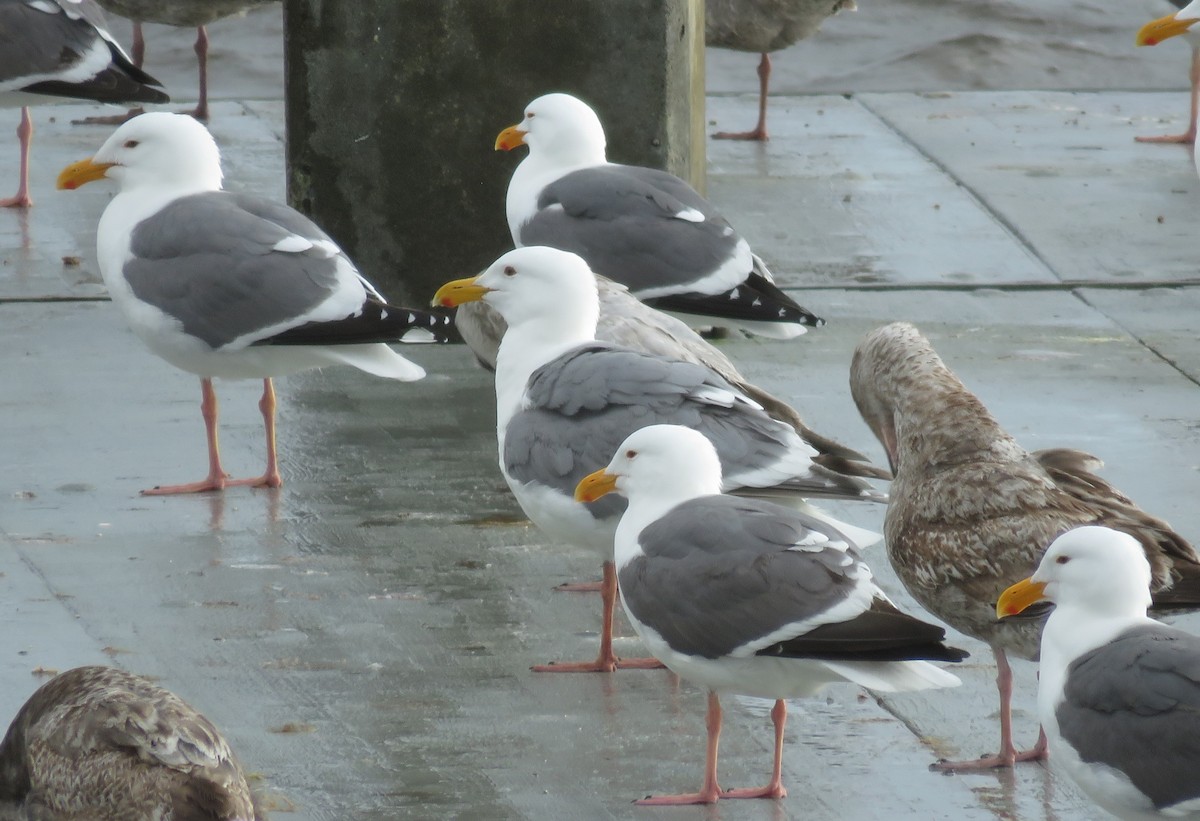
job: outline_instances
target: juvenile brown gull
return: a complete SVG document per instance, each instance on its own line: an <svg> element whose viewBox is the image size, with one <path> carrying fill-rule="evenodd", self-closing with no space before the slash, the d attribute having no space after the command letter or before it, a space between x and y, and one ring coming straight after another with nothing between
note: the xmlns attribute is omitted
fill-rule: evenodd
<svg viewBox="0 0 1200 821"><path fill-rule="evenodd" d="M1045 755L1045 735L1031 751L1018 753L1012 739L1011 706L1012 675L1006 654L1036 659L1041 621L996 622L993 604L1006 587L1029 574L1052 539L1078 525L1101 524L1129 533L1141 543L1154 570L1155 602L1162 607L1200 606L1200 562L1193 547L1165 522L1145 512L1093 472L1102 463L1088 454L1063 448L1027 453L941 360L927 339L910 323L893 323L871 332L858 344L851 366L851 391L863 418L882 443L894 475L885 522L887 553L901 581L920 604L955 628L989 644L997 660L1001 734L1000 753L973 761L940 763L940 769L973 769L1003 766Z"/></svg>

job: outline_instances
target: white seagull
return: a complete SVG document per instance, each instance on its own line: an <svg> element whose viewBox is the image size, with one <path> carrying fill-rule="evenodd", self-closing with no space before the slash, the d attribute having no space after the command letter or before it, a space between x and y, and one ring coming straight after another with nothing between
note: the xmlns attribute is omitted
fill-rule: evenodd
<svg viewBox="0 0 1200 821"><path fill-rule="evenodd" d="M33 204L29 191L29 160L33 129L29 107L40 95L84 99L110 103L140 102L163 103L169 100L159 82L136 67L106 29L103 13L93 0L0 0L0 101L22 105L21 120L17 130L20 147L18 190L14 196L0 199L0 207L27 207Z"/></svg>
<svg viewBox="0 0 1200 821"><path fill-rule="evenodd" d="M1039 672L1038 714L1049 741L1051 763L1065 772L1100 806L1125 821L1200 819L1200 637L1146 617L1151 601L1151 570L1143 549L1133 537L1106 527L1086 526L1069 531L1053 541L1032 577L1007 588L996 603L996 617L1012 616L1045 599L1056 604L1042 632Z"/></svg>
<svg viewBox="0 0 1200 821"><path fill-rule="evenodd" d="M154 495L218 490L235 485L278 487L282 484L275 449L273 377L334 364L348 364L373 375L404 381L422 379L425 370L391 350L384 341L430 341L444 333L449 319L428 312L389 305L327 234L293 208L253 195L223 191L219 149L206 128L190 116L155 112L138 116L117 129L93 157L62 170L58 188L73 188L101 178L113 179L120 189L102 214L97 233L98 260L107 289L134 331L153 352L177 367L200 376L209 454L209 475L200 482L144 490ZM217 436L217 405L212 378L262 378L264 389L260 405L266 430L267 469L261 477L230 481L221 468Z"/></svg>
<svg viewBox="0 0 1200 821"><path fill-rule="evenodd" d="M629 500L615 535L615 559L624 609L645 644L671 671L708 689L708 744L703 785L697 793L644 799L641 804L713 803L721 798L778 798L787 794L780 777L787 698L813 695L829 682L848 682L886 693L955 686L961 681L926 660L961 661L968 654L943 644L944 629L901 613L887 598L848 537L826 523L773 503L722 495L721 461L712 443L697 431L673 425L653 425L634 432L620 444L608 466L580 480L575 495L580 501L594 501L615 490ZM774 763L770 782L760 789L722 790L717 781L717 747L722 719L718 693L736 693L776 700L772 715L775 730Z"/></svg>
<svg viewBox="0 0 1200 821"><path fill-rule="evenodd" d="M674 423L696 428L715 441L724 467L726 489L799 501L807 495L884 501L863 480L817 465L818 452L788 424L772 418L756 403L711 369L699 364L595 341L598 306L596 279L586 262L575 254L547 247L529 247L507 252L478 277L449 282L436 293L433 303L447 307L482 300L496 309L508 324L496 361L497 429L501 472L527 515L552 538L594 549L603 557L605 618L597 661L534 668L559 671L609 671L621 665L611 651L611 613L617 596L611 544L622 506L615 499L587 506L572 498L577 481L606 462L620 442L632 431L654 423ZM856 529L865 541L877 540L879 535Z"/></svg>
<svg viewBox="0 0 1200 821"><path fill-rule="evenodd" d="M715 207L681 179L662 170L609 163L606 158L606 138L599 118L587 104L569 94L553 93L535 99L526 107L523 121L500 132L494 146L507 151L525 144L530 153L515 169L507 191L506 211L514 246L544 245L578 253L594 271L629 287L632 293L655 307L682 315L691 324L733 326L770 338L787 339L805 333L807 327L824 323L775 286L771 273Z"/></svg>

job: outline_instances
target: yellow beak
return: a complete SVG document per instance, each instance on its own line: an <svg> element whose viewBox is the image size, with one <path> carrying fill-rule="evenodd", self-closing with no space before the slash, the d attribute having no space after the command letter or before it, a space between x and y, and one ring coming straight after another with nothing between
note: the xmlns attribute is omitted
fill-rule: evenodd
<svg viewBox="0 0 1200 821"><path fill-rule="evenodd" d="M87 183L104 178L108 169L113 167L113 163L96 163L90 158L72 164L64 168L60 173L57 179L57 188L61 190L66 189L73 190Z"/></svg>
<svg viewBox="0 0 1200 821"><path fill-rule="evenodd" d="M1019 614L1034 604L1044 600L1045 584L1026 579L1007 588L1000 596L996 606L996 613L998 619Z"/></svg>
<svg viewBox="0 0 1200 821"><path fill-rule="evenodd" d="M504 129L497 137L495 143L495 150L501 150L510 151L517 147L525 144L524 132L519 130L517 124Z"/></svg>
<svg viewBox="0 0 1200 821"><path fill-rule="evenodd" d="M455 307L464 303L480 301L491 289L476 284L475 278L465 278L446 283L438 289L434 296L431 304L436 307Z"/></svg>
<svg viewBox="0 0 1200 821"><path fill-rule="evenodd" d="M1198 19L1179 20L1173 15L1168 15L1145 24L1137 33L1135 40L1137 46L1156 45L1164 40L1186 33L1196 23Z"/></svg>
<svg viewBox="0 0 1200 821"><path fill-rule="evenodd" d="M578 483L574 495L575 500L581 502L593 502L616 490L617 477L601 469L586 476Z"/></svg>

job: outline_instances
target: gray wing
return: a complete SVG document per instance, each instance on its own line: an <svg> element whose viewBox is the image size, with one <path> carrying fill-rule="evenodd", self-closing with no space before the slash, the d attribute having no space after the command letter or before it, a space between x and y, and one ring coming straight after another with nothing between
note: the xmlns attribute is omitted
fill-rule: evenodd
<svg viewBox="0 0 1200 821"><path fill-rule="evenodd" d="M599 343L572 350L533 373L526 390L526 407L511 419L505 437L505 471L520 482L534 481L570 495L582 477L606 465L628 434L651 424L678 424L700 431L716 446L727 480L734 483L739 474L773 464L798 441L793 431L746 400L726 381L704 366L607 346ZM841 480L816 475L795 477L795 489L824 495L841 486ZM732 400L730 407L708 398L715 392L725 392ZM611 505L592 509L597 516L607 516L615 510ZM858 499L859 489L841 493Z"/></svg>
<svg viewBox="0 0 1200 821"><path fill-rule="evenodd" d="M178 199L136 226L131 237L132 258L123 269L134 295L180 321L185 332L218 349L269 328L302 323L302 317L334 293L339 284L337 265L343 254L332 255L318 247L302 252L278 252L272 247L293 234L312 241L333 242L314 223L288 207L253 196L223 192L207 192Z"/></svg>
<svg viewBox="0 0 1200 821"><path fill-rule="evenodd" d="M645 554L620 570L619 581L625 603L634 617L660 634L678 652L710 658L723 656L792 624L813 618L842 602L870 574L851 551L821 544L831 542L846 545L846 539L828 525L777 505L725 496L709 496L683 503L644 529L637 538ZM811 545L803 550L790 549L798 544Z"/></svg>
<svg viewBox="0 0 1200 821"><path fill-rule="evenodd" d="M1161 624L1129 629L1109 643L1078 658L1068 668L1063 700L1056 712L1062 736L1086 762L1105 764L1123 772L1160 809L1185 800L1200 798L1200 782L1196 778L1196 762L1200 760L1200 638Z"/></svg>
<svg viewBox="0 0 1200 821"><path fill-rule="evenodd" d="M0 4L0 86L48 95L73 97L108 102L166 102L170 99L160 89L161 84L133 65L104 29L103 13L92 0L84 0L80 3L56 2L31 3L26 0L8 0ZM56 78L75 67L89 51L103 41L111 56L111 64L90 78L67 82Z"/></svg>
<svg viewBox="0 0 1200 821"><path fill-rule="evenodd" d="M681 180L664 172L628 166L610 165L571 172L545 188L539 197L538 211L520 230L521 245L546 245L580 254L594 271L628 286L637 296L650 289L672 288L671 294L694 291L694 282L719 268L732 257L740 238L708 202ZM705 220L697 222L675 216L690 209L700 212Z"/></svg>

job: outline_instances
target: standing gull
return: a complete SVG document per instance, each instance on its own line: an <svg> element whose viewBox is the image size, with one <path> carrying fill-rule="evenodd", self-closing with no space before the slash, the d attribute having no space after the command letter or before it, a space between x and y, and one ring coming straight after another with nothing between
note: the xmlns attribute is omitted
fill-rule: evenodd
<svg viewBox="0 0 1200 821"><path fill-rule="evenodd" d="M788 339L804 333L807 327L824 323L775 286L771 273L716 208L680 178L660 170L609 163L606 159L606 138L599 118L589 106L571 95L556 93L537 98L526 107L523 121L500 132L494 145L506 151L525 144L530 154L516 167L507 190L506 213L515 246L545 245L580 254L595 272L628 286L634 295L658 308L685 315L689 322L734 326L769 338Z"/></svg>
<svg viewBox="0 0 1200 821"><path fill-rule="evenodd" d="M803 496L883 500L861 480L815 464L817 453L790 425L776 420L714 371L697 364L595 341L598 304L596 281L586 262L575 254L546 247L527 247L504 254L479 277L446 283L435 295L434 303L448 307L481 299L496 309L508 324L496 361L497 431L501 472L527 515L552 538L594 549L604 558L604 618L597 661L535 668L556 671L610 671L621 665L611 651L611 618L617 595L611 542L622 508L612 500L586 506L572 498L576 482L606 462L626 435L654 423L682 424L701 431L715 442L724 467L726 489L798 500Z"/></svg>
<svg viewBox="0 0 1200 821"><path fill-rule="evenodd" d="M18 192L12 197L0 198L0 207L27 207L33 204L29 191L29 160L33 126L27 102L39 95L84 99L110 103L131 102L163 103L170 99L161 89L161 84L135 66L107 31L101 9L91 0L0 0L0 98L17 101L22 105L21 120L17 130L20 146Z"/></svg>
<svg viewBox="0 0 1200 821"><path fill-rule="evenodd" d="M143 21L181 27L195 27L198 32L194 47L198 63L198 104L189 114L206 123L209 118L208 95L208 56L209 44L206 25L218 19L235 14L243 13L248 9L269 3L275 0L98 0L102 5L111 12L134 21L132 51L135 64L142 67L145 51L145 42L142 29ZM141 113L135 110L126 117Z"/></svg>
<svg viewBox="0 0 1200 821"><path fill-rule="evenodd" d="M1053 766L1066 772L1088 796L1114 816L1131 821L1162 819L1200 819L1200 637L1147 618L1146 610L1150 603L1151 569L1138 542L1128 535L1103 527L1080 527L1055 539L1032 577L1004 591L996 606L997 617L1013 616L1043 599L1055 603L1042 635L1039 674L1038 714L1047 735Z"/></svg>
<svg viewBox="0 0 1200 821"><path fill-rule="evenodd" d="M705 37L707 46L761 53L760 62L757 71L760 83L759 114L756 128L747 132L719 132L713 135L714 139L765 141L769 139L766 127L769 79L771 70L770 52L780 50L815 34L825 19L842 11L856 11L856 0L707 0L705 8Z"/></svg>
<svg viewBox="0 0 1200 821"><path fill-rule="evenodd" d="M76 819L90 821L131 821L149 819L248 821L265 817L258 811L242 770L223 736L208 719L170 692L141 677L111 667L95 666L71 669L43 684L21 708L0 745L0 819Z"/></svg>
<svg viewBox="0 0 1200 821"><path fill-rule="evenodd" d="M1044 734L1033 750L1018 753L1012 739L1011 712L1012 675L1006 654L1037 658L1040 621L996 622L994 612L995 599L1007 586L1029 574L1052 539L1078 525L1101 524L1129 533L1141 544L1154 569L1155 602L1164 607L1200 606L1200 561L1191 545L1165 522L1145 512L1093 472L1101 463L1094 456L1063 448L1027 453L941 360L927 339L909 323L893 323L871 332L859 343L851 363L851 392L862 415L885 449L894 475L885 522L887 553L903 584L921 605L955 628L990 645L997 661L1001 735L1000 753L973 761L939 763L938 769L975 769L1013 765L1014 761L1041 758L1045 753Z"/></svg>
<svg viewBox="0 0 1200 821"><path fill-rule="evenodd" d="M143 493L159 495L217 490L237 485L279 487L282 483L275 450L273 377L333 364L347 364L377 376L405 381L423 378L425 370L391 350L383 341L431 341L449 326L446 317L389 305L332 240L311 221L289 207L253 195L223 192L219 151L209 132L191 116L154 112L134 118L114 132L93 158L70 165L60 173L59 188L73 188L106 177L117 181L120 190L104 211L97 232L97 253L105 284L137 335L158 355L177 367L200 376L210 464L208 476L200 482L154 488ZM217 435L217 404L212 378L262 378L264 389L260 406L266 430L267 469L261 477L229 481L221 467Z"/></svg>
<svg viewBox="0 0 1200 821"><path fill-rule="evenodd" d="M1183 0L1170 0L1161 5L1174 7L1175 11L1144 25L1137 34L1135 41L1138 46L1154 46L1166 39L1182 35L1191 47L1192 53L1189 77L1191 86L1189 124L1185 132L1175 135L1138 136L1134 139L1141 142L1164 143L1195 143L1197 131L1197 118L1200 113L1200 32L1194 32L1190 29L1200 18L1200 5Z"/></svg>
<svg viewBox="0 0 1200 821"><path fill-rule="evenodd" d="M787 698L813 695L829 682L848 682L887 693L958 685L960 680L925 660L961 661L967 654L943 644L944 630L901 613L886 597L850 540L826 523L773 503L722 495L721 462L711 442L695 430L671 425L653 425L634 432L620 444L608 466L580 480L574 497L592 502L615 490L629 500L615 535L615 556L623 606L649 651L675 673L708 688L708 744L703 785L697 793L647 798L641 804L710 804L721 798L779 798L788 794L780 779ZM724 692L776 699L772 715L775 732L772 779L763 788L722 790L717 781L717 750L722 718L718 694Z"/></svg>

